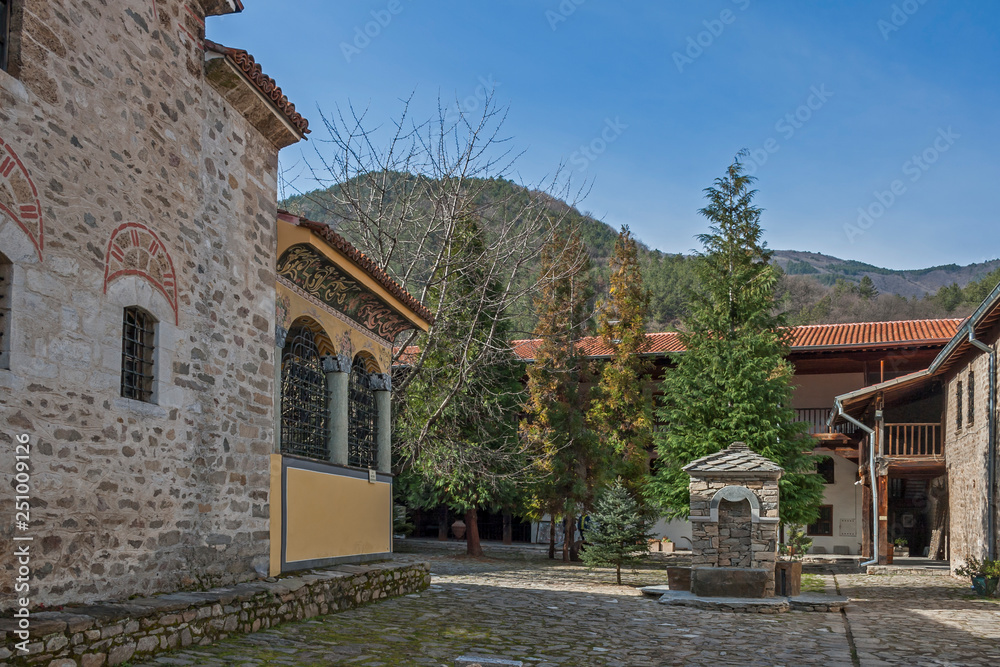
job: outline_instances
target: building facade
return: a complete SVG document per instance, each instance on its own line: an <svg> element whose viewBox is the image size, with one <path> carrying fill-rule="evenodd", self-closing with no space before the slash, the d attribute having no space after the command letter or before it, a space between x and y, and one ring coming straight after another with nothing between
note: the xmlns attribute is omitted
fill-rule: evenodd
<svg viewBox="0 0 1000 667"><path fill-rule="evenodd" d="M63 0L4 1L3 68L0 72L0 438L11 457L0 466L0 487L25 489L28 503L23 523L0 525L0 595L12 601L15 538L31 538L30 605L115 598L238 582L282 571L285 548L290 563L384 552L391 524L386 430L388 382L376 387L378 373L388 373L387 338L401 326L427 326L422 307L347 243L277 216L278 150L304 138L309 125L249 54L205 40L206 17L243 10L239 0L108 0L90 4ZM295 422L280 406L287 393L288 341L304 329L324 332L327 346L319 363L347 366L346 375L363 383L370 433L363 437L366 459L340 461L366 484L358 493L318 499L303 514L301 498L317 487L302 452L284 454L280 444L284 422ZM366 289L363 305L337 308L301 292L277 266L290 243L311 247ZM377 504L378 545L338 525L343 515L368 512L369 501ZM303 531L339 535L339 544L293 546ZM350 285L319 275L311 286L341 298ZM14 450L27 439L27 470L15 469ZM15 496L0 496L0 514L15 517ZM341 415L349 401L340 394L325 410ZM363 373L349 371L361 359Z"/></svg>

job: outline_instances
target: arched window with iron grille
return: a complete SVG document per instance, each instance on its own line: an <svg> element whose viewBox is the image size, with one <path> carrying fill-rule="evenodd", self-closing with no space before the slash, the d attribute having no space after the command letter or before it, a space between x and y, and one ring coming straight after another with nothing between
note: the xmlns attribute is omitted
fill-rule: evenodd
<svg viewBox="0 0 1000 667"><path fill-rule="evenodd" d="M317 334L304 325L293 325L287 336L281 359L281 450L284 453L325 460L329 458L328 444L329 420L326 380L318 347Z"/></svg>
<svg viewBox="0 0 1000 667"><path fill-rule="evenodd" d="M376 423L377 411L374 392L371 388L365 361L360 355L354 359L349 379L349 393L348 465L366 468L377 468L377 456Z"/></svg>

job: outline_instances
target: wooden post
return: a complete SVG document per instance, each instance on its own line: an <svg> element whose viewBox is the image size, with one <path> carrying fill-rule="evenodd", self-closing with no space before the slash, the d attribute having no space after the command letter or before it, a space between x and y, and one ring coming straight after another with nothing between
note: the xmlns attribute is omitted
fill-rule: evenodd
<svg viewBox="0 0 1000 667"><path fill-rule="evenodd" d="M503 544L508 545L512 544L512 519L511 512L507 510L502 512L503 528L503 532L502 536Z"/></svg>
<svg viewBox="0 0 1000 667"><path fill-rule="evenodd" d="M878 531L879 535L878 554L878 561L880 565L884 565L888 564L888 547L889 543L888 534L888 474L879 474L877 478L878 482Z"/></svg>
<svg viewBox="0 0 1000 667"><path fill-rule="evenodd" d="M448 539L448 510L446 506L442 506L439 510L438 523L438 540L445 541Z"/></svg>

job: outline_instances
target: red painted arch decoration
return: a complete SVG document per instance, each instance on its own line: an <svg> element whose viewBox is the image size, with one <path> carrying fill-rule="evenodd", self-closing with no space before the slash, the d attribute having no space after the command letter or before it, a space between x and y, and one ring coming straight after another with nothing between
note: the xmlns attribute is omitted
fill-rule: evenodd
<svg viewBox="0 0 1000 667"><path fill-rule="evenodd" d="M166 298L175 315L175 326L178 322L178 307L176 277L172 260L164 244L153 231L140 223L128 222L119 226L111 235L106 254L103 292L106 293L109 284L119 277L133 275L145 278Z"/></svg>
<svg viewBox="0 0 1000 667"><path fill-rule="evenodd" d="M0 209L12 218L27 235L35 248L40 262L42 259L42 253L44 246L44 228L41 208L36 187L23 164L11 146L0 139Z"/></svg>

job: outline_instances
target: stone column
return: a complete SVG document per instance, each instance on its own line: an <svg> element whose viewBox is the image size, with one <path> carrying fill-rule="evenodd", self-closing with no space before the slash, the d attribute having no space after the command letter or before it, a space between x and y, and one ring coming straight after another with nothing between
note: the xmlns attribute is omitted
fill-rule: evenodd
<svg viewBox="0 0 1000 667"><path fill-rule="evenodd" d="M391 375L378 373L370 376L370 386L374 392L377 411L376 440L378 449L377 460L377 468L379 472L391 473Z"/></svg>
<svg viewBox="0 0 1000 667"><path fill-rule="evenodd" d="M282 364L283 350L289 330L278 325L275 331L274 372L274 379L273 396L274 446L273 453L281 454L282 383Z"/></svg>
<svg viewBox="0 0 1000 667"><path fill-rule="evenodd" d="M351 368L351 358L344 354L339 354L335 356L329 355L322 357L323 367L326 377L329 422L328 437L328 451L331 463L347 466L348 460L349 395L349 375Z"/></svg>

